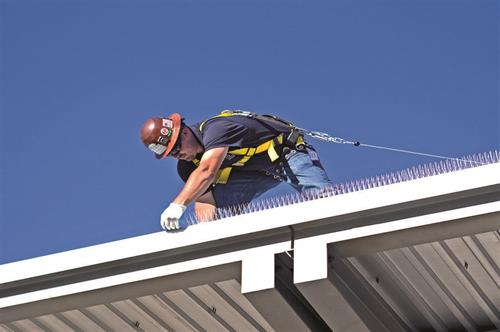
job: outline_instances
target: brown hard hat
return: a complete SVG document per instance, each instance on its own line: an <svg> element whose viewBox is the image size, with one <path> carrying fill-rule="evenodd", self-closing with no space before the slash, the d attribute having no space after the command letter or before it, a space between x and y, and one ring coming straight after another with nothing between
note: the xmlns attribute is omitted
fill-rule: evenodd
<svg viewBox="0 0 500 332"><path fill-rule="evenodd" d="M151 118L145 122L141 129L141 140L146 147L153 151L157 159L162 159L169 155L176 143L178 139L181 129L182 118L177 112L167 117Z"/></svg>

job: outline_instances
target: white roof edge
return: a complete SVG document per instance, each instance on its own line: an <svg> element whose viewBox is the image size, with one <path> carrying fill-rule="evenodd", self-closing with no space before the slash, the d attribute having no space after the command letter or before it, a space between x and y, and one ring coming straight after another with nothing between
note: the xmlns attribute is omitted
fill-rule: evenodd
<svg viewBox="0 0 500 332"><path fill-rule="evenodd" d="M286 226L305 223L326 218L428 198L500 184L500 162L482 166L361 191L281 207L191 226L185 231L178 233L170 233L160 232L69 251L1 265L0 266L0 283L6 283L123 259L169 250L221 239L233 237Z"/></svg>
<svg viewBox="0 0 500 332"><path fill-rule="evenodd" d="M294 265L294 282L303 282L326 278L321 272L318 276L318 271L323 272L327 259L314 250L318 249L325 254L327 244L343 241L368 237L380 234L393 234L398 231L408 229L421 229L434 224L453 222L453 227L460 228L463 220L468 218L500 213L500 201L487 203L397 220L387 222L380 224L356 227L332 233L304 238L295 240L295 249L291 247L290 241L282 242L240 250L228 251L224 253L137 270L67 283L56 284L51 287L38 289L0 298L0 313L3 308L13 307L33 302L59 298L95 290L102 289L164 277L170 276L180 273L215 267L231 263L241 263L243 268L241 272L242 292L251 292L274 287L274 254L282 253L293 249L295 254ZM266 259L269 264L267 273L263 273L263 263ZM311 264L311 257L316 257L317 264ZM496 225L500 227L500 221L496 216ZM269 278L261 278L265 274ZM315 271L312 267L320 268Z"/></svg>

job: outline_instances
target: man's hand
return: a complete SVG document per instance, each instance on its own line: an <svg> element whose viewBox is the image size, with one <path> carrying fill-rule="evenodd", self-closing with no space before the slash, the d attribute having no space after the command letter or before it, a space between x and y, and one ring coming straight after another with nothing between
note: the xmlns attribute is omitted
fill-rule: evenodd
<svg viewBox="0 0 500 332"><path fill-rule="evenodd" d="M179 228L179 221L186 209L186 206L179 204L175 203L171 203L164 211L161 215L161 225L163 229L167 231L178 230Z"/></svg>

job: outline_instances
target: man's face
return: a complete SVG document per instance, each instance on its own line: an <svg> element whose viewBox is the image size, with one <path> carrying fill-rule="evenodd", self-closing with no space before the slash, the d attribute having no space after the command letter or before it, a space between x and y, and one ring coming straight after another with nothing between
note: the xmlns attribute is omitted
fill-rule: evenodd
<svg viewBox="0 0 500 332"><path fill-rule="evenodd" d="M190 129L184 127L181 132L179 136L180 140L177 147L171 152L171 156L177 159L189 161L192 161L198 153L202 152L203 150L201 146L196 139Z"/></svg>

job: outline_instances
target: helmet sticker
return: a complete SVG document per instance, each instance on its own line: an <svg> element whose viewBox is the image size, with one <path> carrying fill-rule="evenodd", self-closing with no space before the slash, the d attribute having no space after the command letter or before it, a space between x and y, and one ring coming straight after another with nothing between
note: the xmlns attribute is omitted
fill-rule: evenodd
<svg viewBox="0 0 500 332"><path fill-rule="evenodd" d="M171 130L168 128L164 128L166 127L162 128L161 129L160 131L161 135L167 136L171 136L172 130Z"/></svg>
<svg viewBox="0 0 500 332"><path fill-rule="evenodd" d="M155 153L160 155L164 153L166 151L167 147L163 145L159 144L158 144L153 143L148 145L148 148Z"/></svg>
<svg viewBox="0 0 500 332"><path fill-rule="evenodd" d="M157 142L165 145L169 145L168 144L170 140L168 137L160 136L157 141Z"/></svg>
<svg viewBox="0 0 500 332"><path fill-rule="evenodd" d="M163 127L172 128L173 126L173 121L169 119L162 119L162 121Z"/></svg>

